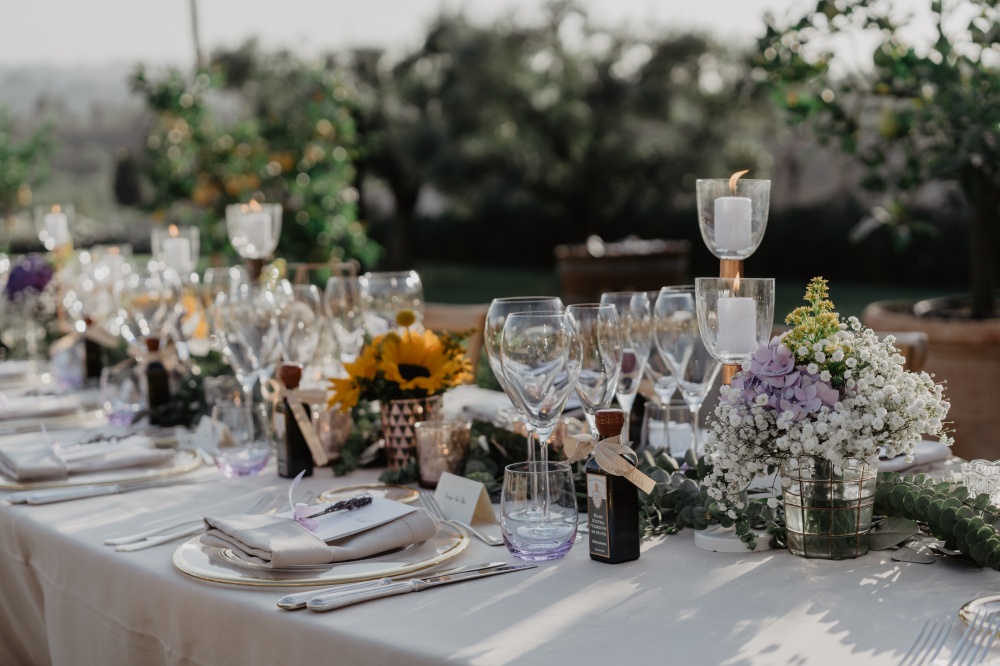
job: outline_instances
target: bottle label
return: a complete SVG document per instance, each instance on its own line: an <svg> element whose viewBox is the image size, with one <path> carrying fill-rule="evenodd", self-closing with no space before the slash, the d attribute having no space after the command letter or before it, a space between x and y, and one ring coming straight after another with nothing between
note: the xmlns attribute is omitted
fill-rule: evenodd
<svg viewBox="0 0 1000 666"><path fill-rule="evenodd" d="M273 417L273 423L276 439L283 442L285 438L285 434L286 430L285 425L285 415L282 413L275 410Z"/></svg>
<svg viewBox="0 0 1000 666"><path fill-rule="evenodd" d="M587 473L589 545L590 554L610 559L610 553L608 527L608 495L607 478L602 475Z"/></svg>

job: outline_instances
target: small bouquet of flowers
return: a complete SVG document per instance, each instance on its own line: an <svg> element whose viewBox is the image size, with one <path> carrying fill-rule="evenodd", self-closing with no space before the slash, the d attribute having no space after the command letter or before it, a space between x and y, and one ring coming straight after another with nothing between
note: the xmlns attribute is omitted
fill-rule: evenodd
<svg viewBox="0 0 1000 666"><path fill-rule="evenodd" d="M56 320L57 310L57 287L53 268L42 255L33 253L20 258L12 265L3 290L4 298L0 303L0 313L3 317L3 343L9 347L26 345L29 356L37 355L39 345L44 343L48 330Z"/></svg>
<svg viewBox="0 0 1000 666"><path fill-rule="evenodd" d="M943 397L943 388L926 373L908 372L891 336L881 339L852 316L843 323L829 300L826 280L814 277L804 296L809 305L796 309L785 320L793 329L761 346L728 386L722 386L721 399L710 421L708 452L712 470L706 481L709 495L732 514L742 505L738 495L759 474L791 457L814 457L828 460L837 472L849 464L866 463L875 467L880 456L912 455L914 447L925 435L936 435L944 445L953 443L944 424L950 405Z"/></svg>
<svg viewBox="0 0 1000 666"><path fill-rule="evenodd" d="M331 395L328 402L331 407L338 405L341 412L346 412L356 406L360 400L385 402L435 396L472 378L472 368L462 346L463 336L455 333L438 334L428 330L414 330L415 316L410 310L403 310L397 316L397 322L403 332L392 331L374 338L365 346L356 360L345 365L347 377L330 379Z"/></svg>

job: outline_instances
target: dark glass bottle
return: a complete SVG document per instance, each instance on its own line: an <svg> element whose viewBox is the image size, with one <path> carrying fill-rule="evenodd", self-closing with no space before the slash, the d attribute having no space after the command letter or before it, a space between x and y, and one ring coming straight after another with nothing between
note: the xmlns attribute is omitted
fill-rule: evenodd
<svg viewBox="0 0 1000 666"><path fill-rule="evenodd" d="M274 417L277 443L277 464L279 477L294 478L304 470L304 476L312 476L314 464L310 449L286 399L284 399L275 409ZM301 380L302 365L287 363L281 366L279 376L286 389L291 390L297 389ZM307 416L311 416L309 405L303 404L302 406Z"/></svg>
<svg viewBox="0 0 1000 666"><path fill-rule="evenodd" d="M606 473L592 458L586 466L588 501L589 550L591 559L608 563L618 563L636 559L640 556L639 513L638 488L626 478ZM596 417L596 424L601 440L620 435L624 426L624 415L620 409L598 410Z"/></svg>
<svg viewBox="0 0 1000 666"><path fill-rule="evenodd" d="M158 409L170 403L171 397L168 371L160 360L159 349L159 337L150 337L145 340L148 352L145 371L147 400L149 411L149 421L151 425L161 425L158 413Z"/></svg>
<svg viewBox="0 0 1000 666"><path fill-rule="evenodd" d="M100 379L102 368L103 370L102 353L102 348L98 343L85 336L84 339L84 353L85 373L86 379ZM88 329L93 323L90 317L85 317L84 322Z"/></svg>

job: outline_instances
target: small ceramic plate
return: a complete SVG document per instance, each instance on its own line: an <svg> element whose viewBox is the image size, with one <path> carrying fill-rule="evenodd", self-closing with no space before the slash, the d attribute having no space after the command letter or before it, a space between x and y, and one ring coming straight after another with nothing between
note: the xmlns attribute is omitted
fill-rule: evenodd
<svg viewBox="0 0 1000 666"><path fill-rule="evenodd" d="M331 503L365 494L408 504L416 502L420 494L418 490L404 485L388 484L380 484L376 483L341 487L330 489L320 494L319 498L321 502Z"/></svg>

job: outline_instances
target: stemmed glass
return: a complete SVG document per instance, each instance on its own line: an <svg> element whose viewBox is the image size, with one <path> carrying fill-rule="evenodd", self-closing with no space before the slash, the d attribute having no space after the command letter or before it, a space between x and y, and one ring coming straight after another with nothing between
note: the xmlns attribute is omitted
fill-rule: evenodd
<svg viewBox="0 0 1000 666"><path fill-rule="evenodd" d="M276 322L279 332L279 340L283 357L288 362L299 363L307 367L312 360L320 339L323 324L322 303L318 288L310 284L294 285L284 280L277 291L278 296Z"/></svg>
<svg viewBox="0 0 1000 666"><path fill-rule="evenodd" d="M699 430L698 421L701 406L719 372L721 365L711 354L703 341L699 328L694 289L690 286L680 287L664 287L657 298L654 310L654 337L657 347L667 362L676 379L692 416L692 447L697 455L699 444Z"/></svg>
<svg viewBox="0 0 1000 666"><path fill-rule="evenodd" d="M484 331L484 341L487 357L492 371L501 387L516 406L506 379L501 358L501 346L503 329L507 318L513 313L528 312L560 313L564 311L563 303L558 297L544 296L528 296L524 297L506 297L494 299L488 309ZM528 430L528 461L533 461L535 457L532 441L533 429L522 410Z"/></svg>
<svg viewBox="0 0 1000 666"><path fill-rule="evenodd" d="M651 333L651 308L649 300L645 292L610 292L601 295L601 304L614 305L617 310L622 333L622 360L616 395L625 417L625 424L623 430L623 443L627 443L629 434L630 414L643 374L652 344Z"/></svg>
<svg viewBox="0 0 1000 666"><path fill-rule="evenodd" d="M271 373L264 367L273 361L278 347L278 332L275 322L277 307L273 293L244 283L235 287L228 293L220 293L217 298L216 336L222 345L223 354L231 366L244 391L248 405L253 403L253 391L258 379L262 377L264 372Z"/></svg>
<svg viewBox="0 0 1000 666"><path fill-rule="evenodd" d="M572 316L565 313L543 313L513 313L506 318L501 336L501 361L510 396L537 433L541 448L541 461L544 467L548 460L548 442L580 374L582 349Z"/></svg>
<svg viewBox="0 0 1000 666"><path fill-rule="evenodd" d="M167 304L168 298L168 287L156 273L143 273L135 272L121 285L119 294L131 321L122 326L121 331L126 340L140 349L139 354L145 354L144 340L151 336L159 336L163 330L168 314Z"/></svg>
<svg viewBox="0 0 1000 666"><path fill-rule="evenodd" d="M582 350L581 369L576 385L576 391L584 411L591 432L596 438L597 432L595 419L598 410L608 408L614 398L622 362L622 339L616 307L612 305L583 304L568 306L567 311L573 318Z"/></svg>
<svg viewBox="0 0 1000 666"><path fill-rule="evenodd" d="M365 332L364 308L361 295L359 278L354 276L332 276L327 281L324 296L326 311L330 321L337 346L341 364L353 362L363 347Z"/></svg>
<svg viewBox="0 0 1000 666"><path fill-rule="evenodd" d="M359 280L364 306L364 315L368 333L373 336L380 335L396 328L396 317L400 310L409 309L415 314L418 324L422 320L424 299L422 284L419 276L414 270L401 272L370 272L361 276Z"/></svg>

